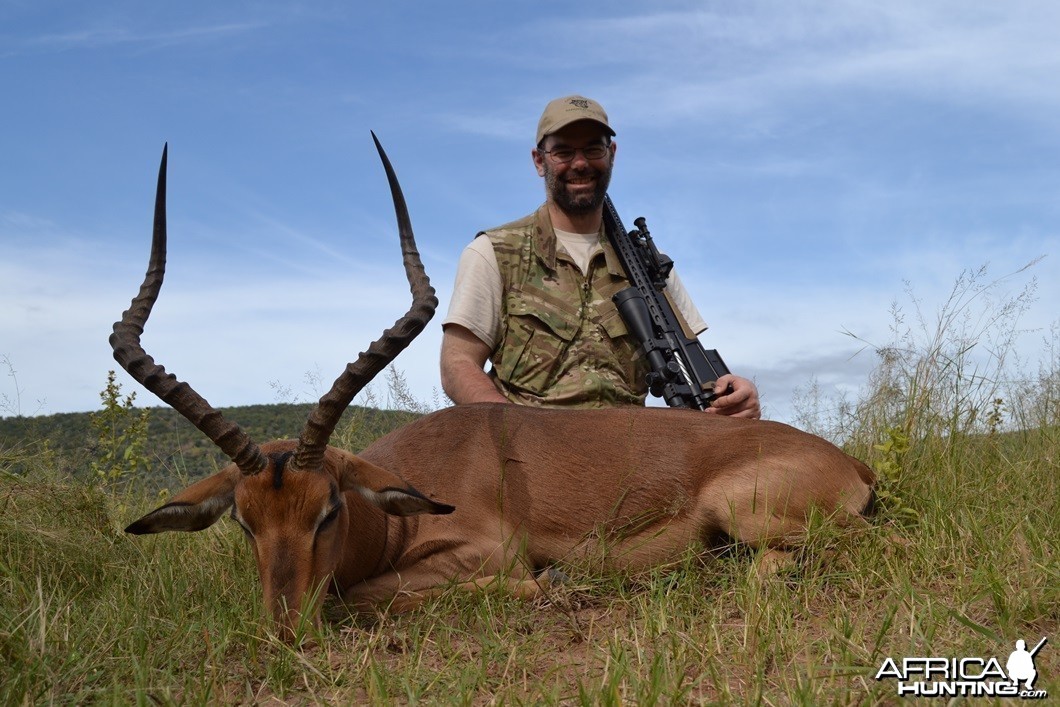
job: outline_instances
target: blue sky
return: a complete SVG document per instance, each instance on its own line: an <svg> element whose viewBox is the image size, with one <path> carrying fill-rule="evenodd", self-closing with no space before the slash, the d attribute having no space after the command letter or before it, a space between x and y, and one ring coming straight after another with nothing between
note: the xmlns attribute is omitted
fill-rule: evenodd
<svg viewBox="0 0 1060 707"><path fill-rule="evenodd" d="M889 342L892 300L902 303L907 282L930 313L963 271L984 266L1001 276L1044 254L1046 258L1006 286L1016 291L1037 277L1038 300L1022 319L1021 358L1033 366L1060 299L1060 4L1050 1L618 2L343 2L221 3L65 2L1 0L0 16L0 352L18 374L0 376L1 415L94 410L112 360L107 340L111 324L135 294L147 262L155 171L163 143L169 141L169 263L165 286L143 340L148 351L217 406L276 401L276 384L300 399L313 400L344 366L404 310L407 302L387 186L368 133L374 129L390 154L407 196L417 238L445 310L460 250L478 230L524 215L540 204L544 191L528 157L537 120L548 99L576 92L597 98L611 114L619 150L610 194L627 222L643 214L662 249L671 255L710 326L703 343L720 351L733 370L758 380L769 417L792 419L792 391L816 377L826 392L858 390L875 360L844 329L878 344ZM425 399L438 384L439 316L396 364Z"/></svg>

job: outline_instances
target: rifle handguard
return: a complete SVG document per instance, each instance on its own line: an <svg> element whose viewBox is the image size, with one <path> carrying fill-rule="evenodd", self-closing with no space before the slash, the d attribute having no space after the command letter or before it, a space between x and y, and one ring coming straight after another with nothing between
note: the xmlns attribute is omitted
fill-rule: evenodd
<svg viewBox="0 0 1060 707"><path fill-rule="evenodd" d="M716 397L732 392L731 384L721 394L715 391L717 379L730 372L715 350L705 350L693 333L685 334L677 314L663 292L674 261L657 251L643 217L635 220L638 230L626 232L609 196L604 195L604 221L605 231L632 286L617 293L612 299L631 334L640 344L651 370L644 378L650 393L664 398L668 405L701 409L706 409Z"/></svg>

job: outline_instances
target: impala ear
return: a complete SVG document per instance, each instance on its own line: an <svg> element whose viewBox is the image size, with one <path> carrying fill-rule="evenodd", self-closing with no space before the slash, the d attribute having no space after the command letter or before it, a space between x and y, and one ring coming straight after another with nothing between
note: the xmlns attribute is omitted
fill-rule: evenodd
<svg viewBox="0 0 1060 707"><path fill-rule="evenodd" d="M190 532L202 530L214 524L234 502L234 489L241 472L233 465L228 468L189 487L176 496L173 500L139 519L125 528L125 532L136 535L149 534L171 531L185 531Z"/></svg>
<svg viewBox="0 0 1060 707"><path fill-rule="evenodd" d="M354 490L373 505L391 515L404 516L423 514L448 514L456 510L454 506L437 502L426 497L398 476L382 468L356 457L345 459L339 479L341 491Z"/></svg>

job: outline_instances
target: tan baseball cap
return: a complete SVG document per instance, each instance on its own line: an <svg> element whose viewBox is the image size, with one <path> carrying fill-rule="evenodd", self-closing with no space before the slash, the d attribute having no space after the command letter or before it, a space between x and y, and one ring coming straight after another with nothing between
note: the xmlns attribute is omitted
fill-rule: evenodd
<svg viewBox="0 0 1060 707"><path fill-rule="evenodd" d="M609 126L607 114L599 103L591 99L578 95L572 95L553 100L546 107L539 121L537 131L536 144L540 144L544 137L555 132L572 123L581 120L591 120L602 125L610 136L615 136L615 131Z"/></svg>

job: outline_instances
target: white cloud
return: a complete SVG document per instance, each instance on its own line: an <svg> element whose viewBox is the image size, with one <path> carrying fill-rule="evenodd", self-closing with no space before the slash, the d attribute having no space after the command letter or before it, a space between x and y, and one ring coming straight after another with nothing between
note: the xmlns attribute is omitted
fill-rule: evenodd
<svg viewBox="0 0 1060 707"><path fill-rule="evenodd" d="M931 98L962 95L980 105L986 96L1042 107L1055 107L1060 100L1054 79L1060 68L1060 45L1055 40L1055 27L1060 26L1060 5L1038 2L970 7L967 3L873 2L851 1L787 4L753 2L722 10L698 7L681 12L637 13L622 17L575 23L544 19L527 34L551 36L559 46L579 46L574 62L585 66L607 59L621 65L620 78L602 89L608 105L619 106L624 124L660 126L689 121L710 124L786 102L821 99L822 93L843 90L912 93ZM561 52L553 60L570 61L572 57Z"/></svg>
<svg viewBox="0 0 1060 707"><path fill-rule="evenodd" d="M242 22L187 27L157 31L136 29L125 25L96 26L20 38L9 44L4 56L58 52L89 49L94 50L117 46L127 46L150 49L166 48L184 44L228 40L235 36L255 31L267 25L263 22Z"/></svg>

